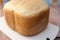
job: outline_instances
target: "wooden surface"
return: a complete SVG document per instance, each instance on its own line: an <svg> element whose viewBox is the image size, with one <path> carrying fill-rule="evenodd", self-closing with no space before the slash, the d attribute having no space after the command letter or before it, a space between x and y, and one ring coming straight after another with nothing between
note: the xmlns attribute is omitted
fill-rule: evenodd
<svg viewBox="0 0 60 40"><path fill-rule="evenodd" d="M60 7L56 6L58 7L51 6L50 9L50 15L49 22L59 27L60 29ZM60 30L58 35L59 37L60 35Z"/></svg>
<svg viewBox="0 0 60 40"><path fill-rule="evenodd" d="M55 25L59 26L60 29L60 7L58 7L50 6L50 13L49 22ZM0 40L10 40L10 38L8 38L5 34L0 31ZM2 17L3 16L2 7L0 7L0 17ZM60 31L58 35L59 37L60 35ZM60 39L59 38L59 40L60 40Z"/></svg>
<svg viewBox="0 0 60 40"><path fill-rule="evenodd" d="M0 40L12 40L10 38L5 35L5 34L0 31Z"/></svg>

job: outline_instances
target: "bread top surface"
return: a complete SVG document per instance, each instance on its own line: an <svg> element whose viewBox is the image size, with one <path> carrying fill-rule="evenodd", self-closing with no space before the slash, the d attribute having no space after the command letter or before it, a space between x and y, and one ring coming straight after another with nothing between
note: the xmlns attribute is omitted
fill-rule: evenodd
<svg viewBox="0 0 60 40"><path fill-rule="evenodd" d="M14 11L14 12L23 16L34 16L40 14L39 12L42 12L49 9L48 5L43 1L41 0L11 0L10 2L6 3L6 6L5 4L4 9L8 9Z"/></svg>

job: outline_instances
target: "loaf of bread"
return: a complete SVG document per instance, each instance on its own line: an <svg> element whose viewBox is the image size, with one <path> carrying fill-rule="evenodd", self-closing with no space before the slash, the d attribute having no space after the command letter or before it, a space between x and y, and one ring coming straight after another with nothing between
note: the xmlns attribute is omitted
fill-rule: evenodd
<svg viewBox="0 0 60 40"><path fill-rule="evenodd" d="M41 32L45 29L46 29L47 25L48 25L49 13L49 7L48 6L44 1L40 0L16 0L18 1L14 0L12 0L7 3L6 4L3 9L5 17L7 23L10 27L11 28L17 32L23 35L30 36L34 35Z"/></svg>

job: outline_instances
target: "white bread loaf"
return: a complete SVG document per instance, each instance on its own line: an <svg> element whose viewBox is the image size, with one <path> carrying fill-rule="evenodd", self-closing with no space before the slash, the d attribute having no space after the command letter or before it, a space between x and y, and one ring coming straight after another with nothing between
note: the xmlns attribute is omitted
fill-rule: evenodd
<svg viewBox="0 0 60 40"><path fill-rule="evenodd" d="M40 0L19 0L15 1L17 0L12 0L5 5L3 10L4 10L5 17L8 25L13 29L19 33L24 35L29 36L34 35L42 31L47 27L49 16L49 7L48 6L44 1ZM39 27L38 25L39 23Z"/></svg>

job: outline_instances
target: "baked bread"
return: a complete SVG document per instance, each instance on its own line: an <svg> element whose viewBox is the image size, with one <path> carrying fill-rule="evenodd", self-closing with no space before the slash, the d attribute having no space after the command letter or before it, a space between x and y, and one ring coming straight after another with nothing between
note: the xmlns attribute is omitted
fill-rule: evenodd
<svg viewBox="0 0 60 40"><path fill-rule="evenodd" d="M49 7L48 6L44 1L40 0L16 0L18 1L14 0L9 1L11 2L6 3L6 4L3 9L5 17L7 23L11 28L19 33L27 36L31 36L36 34L44 30L44 28L45 30L48 24L49 14Z"/></svg>

